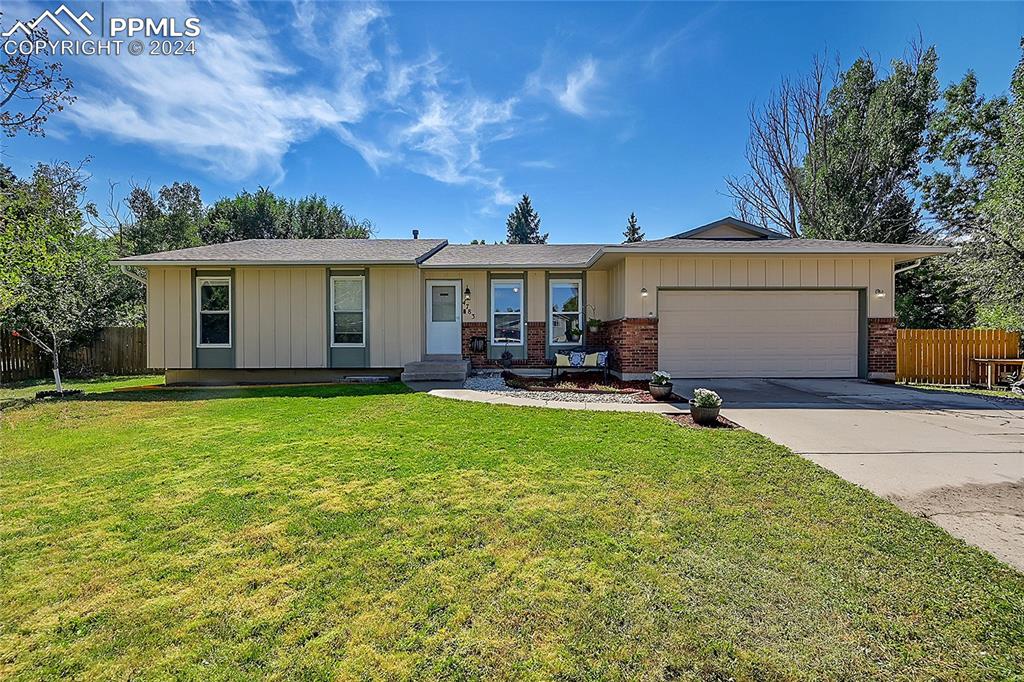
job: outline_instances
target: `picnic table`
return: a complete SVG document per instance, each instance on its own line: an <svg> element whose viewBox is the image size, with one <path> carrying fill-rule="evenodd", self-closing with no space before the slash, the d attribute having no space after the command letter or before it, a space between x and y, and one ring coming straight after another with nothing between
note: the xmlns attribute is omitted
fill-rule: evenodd
<svg viewBox="0 0 1024 682"><path fill-rule="evenodd" d="M972 379L974 375L974 369L975 365L984 371L986 387L991 390L994 386L996 377L995 372L997 366L1004 365L1015 366L1020 367L1024 372L1024 358L972 358Z"/></svg>

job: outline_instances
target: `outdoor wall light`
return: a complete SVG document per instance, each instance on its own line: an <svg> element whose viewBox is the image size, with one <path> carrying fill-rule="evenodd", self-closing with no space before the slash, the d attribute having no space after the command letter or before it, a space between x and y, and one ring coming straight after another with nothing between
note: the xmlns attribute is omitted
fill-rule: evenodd
<svg viewBox="0 0 1024 682"><path fill-rule="evenodd" d="M466 287L464 293L464 300L468 302L470 300L471 296L471 291L469 287Z"/></svg>
<svg viewBox="0 0 1024 682"><path fill-rule="evenodd" d="M885 293L882 289L875 289L874 294L876 298L884 298L886 294Z"/></svg>
<svg viewBox="0 0 1024 682"><path fill-rule="evenodd" d="M648 295L648 290L644 287L643 289L642 287L640 292L642 297L647 297Z"/></svg>

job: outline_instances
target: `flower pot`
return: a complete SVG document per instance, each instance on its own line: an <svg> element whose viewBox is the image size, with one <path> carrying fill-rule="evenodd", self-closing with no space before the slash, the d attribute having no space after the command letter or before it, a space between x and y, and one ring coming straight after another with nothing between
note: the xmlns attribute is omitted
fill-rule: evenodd
<svg viewBox="0 0 1024 682"><path fill-rule="evenodd" d="M659 384L649 383L649 389L652 397L658 400L666 400L670 398L672 394L672 390L673 386L672 383Z"/></svg>
<svg viewBox="0 0 1024 682"><path fill-rule="evenodd" d="M588 325L587 330L591 333L597 333L600 329L600 325Z"/></svg>
<svg viewBox="0 0 1024 682"><path fill-rule="evenodd" d="M708 425L716 423L720 412L721 407L697 407L691 399L690 404L690 413L694 422L701 425Z"/></svg>

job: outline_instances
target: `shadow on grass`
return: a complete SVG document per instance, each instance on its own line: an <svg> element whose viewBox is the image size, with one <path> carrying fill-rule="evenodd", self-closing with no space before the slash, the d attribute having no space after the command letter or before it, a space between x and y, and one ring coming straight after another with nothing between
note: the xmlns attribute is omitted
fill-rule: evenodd
<svg viewBox="0 0 1024 682"><path fill-rule="evenodd" d="M253 387L237 386L212 388L184 387L138 390L124 390L89 394L69 400L92 402L181 402L229 399L274 398L326 398L394 395L412 393L410 389L399 381L382 384L345 384L314 386L290 386L286 385Z"/></svg>

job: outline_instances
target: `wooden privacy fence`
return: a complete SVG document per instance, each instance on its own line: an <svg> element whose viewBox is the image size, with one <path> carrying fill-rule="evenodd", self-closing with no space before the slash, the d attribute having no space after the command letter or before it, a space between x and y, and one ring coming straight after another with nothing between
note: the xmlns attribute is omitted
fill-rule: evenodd
<svg viewBox="0 0 1024 682"><path fill-rule="evenodd" d="M64 351L61 355L62 374L68 377L102 375L141 374L147 372L146 347L146 332L145 328L123 327L111 327L100 330L90 342ZM52 377L52 364L50 356L25 339L13 337L9 331L0 331L0 384L31 379Z"/></svg>
<svg viewBox="0 0 1024 682"><path fill-rule="evenodd" d="M898 381L944 384L969 384L976 378L972 376L972 358L1018 358L1020 349L1020 333L986 329L897 329L897 364L896 377Z"/></svg>

